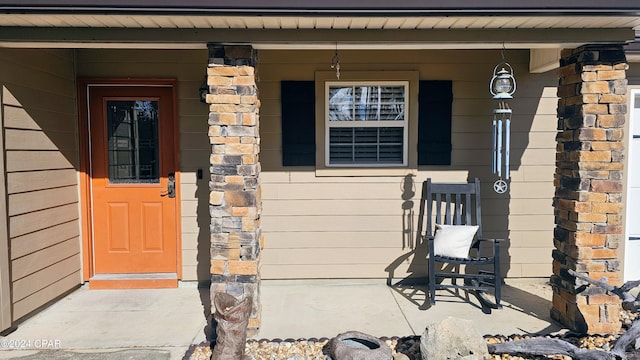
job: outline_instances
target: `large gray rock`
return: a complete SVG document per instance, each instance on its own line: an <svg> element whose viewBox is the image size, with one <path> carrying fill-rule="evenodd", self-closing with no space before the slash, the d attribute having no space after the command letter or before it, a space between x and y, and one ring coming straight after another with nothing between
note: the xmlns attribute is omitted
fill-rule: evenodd
<svg viewBox="0 0 640 360"><path fill-rule="evenodd" d="M329 355L332 360L392 360L392 351L386 344L379 339L370 335L355 331L343 333L330 340L329 345Z"/></svg>
<svg viewBox="0 0 640 360"><path fill-rule="evenodd" d="M456 360L478 360L489 359L488 347L483 337L475 328L472 321L449 317L439 323L428 325L421 337L420 348L423 360L443 360L447 359Z"/></svg>

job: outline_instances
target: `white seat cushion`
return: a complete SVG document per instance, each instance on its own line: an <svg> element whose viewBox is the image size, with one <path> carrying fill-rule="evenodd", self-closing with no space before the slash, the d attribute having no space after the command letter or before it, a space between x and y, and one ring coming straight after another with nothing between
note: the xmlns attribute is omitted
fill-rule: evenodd
<svg viewBox="0 0 640 360"><path fill-rule="evenodd" d="M457 258L468 258L471 245L474 237L479 227L478 226L464 225L447 225L435 224L434 250L434 254L438 256L445 256Z"/></svg>

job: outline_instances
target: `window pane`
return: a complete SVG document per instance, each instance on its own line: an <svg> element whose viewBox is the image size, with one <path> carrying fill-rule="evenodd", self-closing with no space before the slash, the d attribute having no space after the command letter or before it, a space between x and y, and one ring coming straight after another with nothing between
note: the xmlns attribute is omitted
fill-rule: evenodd
<svg viewBox="0 0 640 360"><path fill-rule="evenodd" d="M329 91L329 104L328 115L329 121L405 121L404 111L405 103L405 87L400 85L386 86L330 86Z"/></svg>
<svg viewBox="0 0 640 360"><path fill-rule="evenodd" d="M108 152L109 164L109 179L111 183L159 183L159 174L158 123L158 101L107 101Z"/></svg>
<svg viewBox="0 0 640 360"><path fill-rule="evenodd" d="M380 111L380 105L377 100L379 87L375 86L360 86L355 88L355 96L356 120L372 121L376 121L379 119Z"/></svg>
<svg viewBox="0 0 640 360"><path fill-rule="evenodd" d="M403 144L403 128L398 128L394 127L392 128L386 127L388 128L380 128L379 136L380 136L379 143L388 143Z"/></svg>
<svg viewBox="0 0 640 360"><path fill-rule="evenodd" d="M387 127L375 128L370 127L366 128L330 128L330 135L329 156L331 164L403 164L403 145L404 129L400 127Z"/></svg>
<svg viewBox="0 0 640 360"><path fill-rule="evenodd" d="M330 132L330 144L351 144L354 142L353 135L353 128L332 128Z"/></svg>
<svg viewBox="0 0 640 360"><path fill-rule="evenodd" d="M355 115L357 120L372 121L404 121L404 116L405 90L404 86L359 86L355 88L355 102L354 106L356 109Z"/></svg>
<svg viewBox="0 0 640 360"><path fill-rule="evenodd" d="M357 128L353 130L355 131L354 138L355 143L364 143L377 144L378 140L378 128Z"/></svg>
<svg viewBox="0 0 640 360"><path fill-rule="evenodd" d="M379 152L379 163L385 163L394 164L398 163L399 158L401 163L403 149L402 144L397 145L381 145Z"/></svg>
<svg viewBox="0 0 640 360"><path fill-rule="evenodd" d="M330 160L332 164L353 164L353 145L330 145Z"/></svg>
<svg viewBox="0 0 640 360"><path fill-rule="evenodd" d="M336 86L338 87L330 87L329 94L329 111L328 116L330 121L353 121L353 86L342 87Z"/></svg>
<svg viewBox="0 0 640 360"><path fill-rule="evenodd" d="M362 163L364 164L369 163L376 163L378 159L377 149L377 145L359 145L354 147L354 163Z"/></svg>

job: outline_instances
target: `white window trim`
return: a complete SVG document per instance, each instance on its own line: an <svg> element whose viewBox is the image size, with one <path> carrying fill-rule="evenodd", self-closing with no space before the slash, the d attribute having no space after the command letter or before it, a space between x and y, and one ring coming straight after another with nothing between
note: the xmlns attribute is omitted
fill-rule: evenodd
<svg viewBox="0 0 640 360"><path fill-rule="evenodd" d="M324 122L325 134L324 151L325 167L330 168L400 168L408 166L408 152L410 109L410 83L408 80L398 81L326 81L324 86L325 90L324 101ZM357 122L357 127L370 127L374 128L387 127L403 127L402 163L394 164L375 163L349 164L330 164L330 129L333 127L355 127L356 122L352 121L336 122L329 121L329 95L330 87L335 85L358 86L403 86L405 90L404 99L404 120L402 120L402 126L397 126L401 121L378 121L366 122L368 121Z"/></svg>

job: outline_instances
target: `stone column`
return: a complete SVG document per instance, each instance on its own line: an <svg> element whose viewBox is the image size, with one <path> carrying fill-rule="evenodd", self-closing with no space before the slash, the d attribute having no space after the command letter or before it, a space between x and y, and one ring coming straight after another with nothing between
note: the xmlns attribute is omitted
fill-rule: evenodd
<svg viewBox="0 0 640 360"><path fill-rule="evenodd" d="M211 44L209 48L208 82L209 90L206 100L210 107L208 135L212 146L210 192L212 297L217 292L225 292L241 299L249 296L253 297L253 309L248 327L250 335L256 333L260 324L259 275L262 238L260 226L261 203L259 151L259 101L257 97L254 62L255 56L253 48L249 46L226 46Z"/></svg>
<svg viewBox="0 0 640 360"><path fill-rule="evenodd" d="M576 49L563 51L559 70L558 105L558 124L554 208L555 219L552 285L554 289L551 316L573 330L591 333L615 333L622 327L619 319L620 301L617 297L608 295L601 289L591 286L585 288L586 283L570 275L568 268L595 279L607 279L608 284L619 285L621 281L620 275L619 244L623 241L622 214L623 167L624 159L623 128L627 109L625 96L627 84L626 75L627 65L622 45L587 45Z"/></svg>

